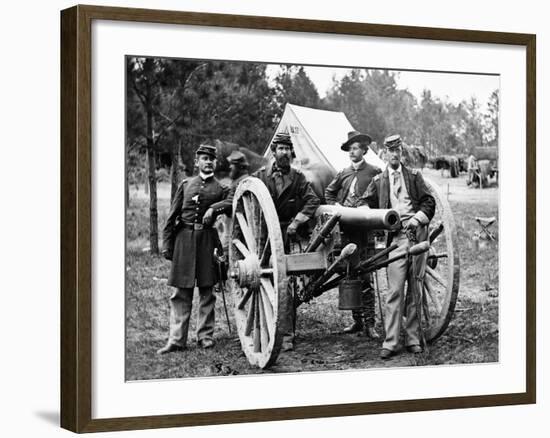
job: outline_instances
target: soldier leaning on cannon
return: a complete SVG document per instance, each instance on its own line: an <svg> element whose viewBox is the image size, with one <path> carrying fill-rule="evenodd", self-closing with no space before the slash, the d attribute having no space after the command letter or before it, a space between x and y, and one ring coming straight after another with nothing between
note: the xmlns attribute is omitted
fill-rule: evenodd
<svg viewBox="0 0 550 438"><path fill-rule="evenodd" d="M294 239L301 226L311 219L320 203L320 201L304 174L290 166L292 160L295 156L292 142L289 134L280 133L275 135L270 147L276 161L271 166L263 167L253 174L265 184L273 200L279 219L285 243L285 250L288 251L289 240ZM290 326L284 335L282 351L293 350L293 333ZM294 314L288 316L291 321Z"/></svg>
<svg viewBox="0 0 550 438"><path fill-rule="evenodd" d="M410 237L419 242L427 239L429 221L433 218L435 211L435 200L430 194L425 184L421 173L414 169L410 170L401 164L402 141L398 134L385 138L384 145L388 152L388 165L385 171L373 179L358 203L360 205L367 205L372 208L392 208L398 211L401 218L402 228L391 236L392 242L398 244L403 251L411 245ZM414 353L422 352L419 321L415 299L411 286L418 273L423 271L422 264L426 262L426 253L419 256L413 264L417 272L409 272L409 259L405 258L391 263L388 267L388 290L385 308L385 331L386 335L380 355L381 359L388 359L397 353L403 313L405 310L406 318L404 323L405 345L408 351ZM408 284L406 301L404 295L405 280ZM405 299L405 306L401 305Z"/></svg>
<svg viewBox="0 0 550 438"><path fill-rule="evenodd" d="M216 299L213 293L213 286L218 278L214 256L214 248L222 249L216 229L212 227L215 217L231 208L231 201L225 202L230 189L222 184L213 176L216 163L216 147L201 144L196 152L195 164L198 168L200 174L182 181L175 195L163 231L163 256L172 261L168 284L176 289L170 298L170 317L169 338L167 344L156 352L160 354L184 350L186 346L189 323L192 307L193 294L195 285L199 288L200 297L197 327L197 344L203 348L212 348L215 319L214 307Z"/></svg>
<svg viewBox="0 0 550 438"><path fill-rule="evenodd" d="M372 179L382 171L378 168L369 164L364 160L364 156L367 152L372 139L369 135L355 131L348 133L348 140L342 144L341 149L349 153L351 165L337 173L334 179L327 187L325 191L325 197L327 204L340 205L347 207L356 207L360 197L366 190ZM378 336L374 328L374 293L371 274L368 274L363 284L362 291L362 297L363 309L352 311L354 323L344 329L344 333L364 333L365 336L376 339ZM357 244L359 248L367 248L367 233L351 233L347 230L346 235L350 242ZM367 255L358 253L352 256L356 259L366 259ZM357 264L359 260L355 260L352 264Z"/></svg>

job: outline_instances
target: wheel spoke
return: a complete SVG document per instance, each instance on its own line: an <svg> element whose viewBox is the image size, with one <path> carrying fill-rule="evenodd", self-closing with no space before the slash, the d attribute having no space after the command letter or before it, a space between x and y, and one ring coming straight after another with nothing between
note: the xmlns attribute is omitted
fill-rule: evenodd
<svg viewBox="0 0 550 438"><path fill-rule="evenodd" d="M439 224L435 227L434 227L429 236L429 240L430 244L432 244L444 230L444 226L443 222L439 222Z"/></svg>
<svg viewBox="0 0 550 438"><path fill-rule="evenodd" d="M246 288L246 290L244 294L236 307L240 310L242 310L250 298L252 294L252 289L250 288Z"/></svg>
<svg viewBox="0 0 550 438"><path fill-rule="evenodd" d="M250 229L255 242L255 248L259 248L260 244L259 240L261 235L261 224L258 220L256 215L258 210L256 204L252 199L253 194L249 193L245 193L242 198L243 202L243 208L246 218L247 223Z"/></svg>
<svg viewBox="0 0 550 438"><path fill-rule="evenodd" d="M236 212L236 216L239 223L240 227L248 248L251 253L256 253L256 247L254 237L252 231L247 222L245 218L241 212Z"/></svg>
<svg viewBox="0 0 550 438"><path fill-rule="evenodd" d="M261 208L257 208L258 218L257 216L258 221L257 234L257 247L260 248L262 247L262 240L264 237L267 241L269 240L267 234L267 226L266 224L265 231L264 233L264 217L263 212ZM255 205L259 207L257 204Z"/></svg>
<svg viewBox="0 0 550 438"><path fill-rule="evenodd" d="M276 296L275 289L270 279L269 279L265 277L261 277L260 280L262 286L265 291L266 294L272 307L276 307Z"/></svg>
<svg viewBox="0 0 550 438"><path fill-rule="evenodd" d="M252 226L254 217L253 210L251 203L250 195L248 193L244 194L243 194L242 198L243 202L243 210L244 210L247 222Z"/></svg>
<svg viewBox="0 0 550 438"><path fill-rule="evenodd" d="M273 307L267 294L264 288L265 287L261 287L262 303L266 321L270 338L273 338L274 334L274 322Z"/></svg>
<svg viewBox="0 0 550 438"><path fill-rule="evenodd" d="M260 259L260 266L264 266L264 265L269 257L270 253L269 248L270 250L270 243L269 239L267 239L264 246Z"/></svg>
<svg viewBox="0 0 550 438"><path fill-rule="evenodd" d="M268 347L270 338L267 324L267 320L263 301L262 294L258 294L260 322L261 338L261 347L262 351L266 351Z"/></svg>
<svg viewBox="0 0 550 438"><path fill-rule="evenodd" d="M428 266L426 266L426 273L430 275L433 279L443 287L446 288L447 286L446 284L439 274L433 269Z"/></svg>
<svg viewBox="0 0 550 438"><path fill-rule="evenodd" d="M252 296L252 301L250 307L249 305L246 321L245 331L244 332L245 336L249 336L252 331L254 323L255 316L256 306L255 307L256 297L254 293Z"/></svg>
<svg viewBox="0 0 550 438"><path fill-rule="evenodd" d="M238 239L233 239L233 241L232 242L239 251L245 258L251 255L250 254L250 253L246 247L243 242Z"/></svg>
<svg viewBox="0 0 550 438"><path fill-rule="evenodd" d="M424 282L425 290L430 298L434 306L438 316L439 315L441 314L441 307L437 299L437 294L435 290L434 290L430 280L426 278L425 278Z"/></svg>
<svg viewBox="0 0 550 438"><path fill-rule="evenodd" d="M254 352L257 353L261 352L261 336L259 304L259 294L255 294L254 307L254 329L253 340Z"/></svg>

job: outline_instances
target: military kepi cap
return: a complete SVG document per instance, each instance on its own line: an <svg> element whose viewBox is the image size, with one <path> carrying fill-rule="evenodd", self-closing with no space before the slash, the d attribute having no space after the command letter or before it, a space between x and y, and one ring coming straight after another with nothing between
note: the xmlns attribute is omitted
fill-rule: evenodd
<svg viewBox="0 0 550 438"><path fill-rule="evenodd" d="M227 158L228 163L238 165L245 167L249 165L249 164L246 157L243 153L238 150L234 150Z"/></svg>
<svg viewBox="0 0 550 438"><path fill-rule="evenodd" d="M352 131L348 133L348 140L341 145L341 150L345 151L349 151L350 147L353 143L359 142L359 143L368 147L372 141L372 138L367 134L360 133L359 131Z"/></svg>
<svg viewBox="0 0 550 438"><path fill-rule="evenodd" d="M290 135L286 133L277 133L274 137L271 144L272 148L273 148L278 144L282 144L286 145L293 146L293 144Z"/></svg>
<svg viewBox="0 0 550 438"><path fill-rule="evenodd" d="M387 137L386 137L384 141L384 146L388 149L394 149L399 147L402 146L402 140L400 136L401 135L392 135Z"/></svg>
<svg viewBox="0 0 550 438"><path fill-rule="evenodd" d="M210 156L214 159L218 158L217 157L216 152L216 147L211 145L201 144L196 151L196 155L203 154L209 155Z"/></svg>

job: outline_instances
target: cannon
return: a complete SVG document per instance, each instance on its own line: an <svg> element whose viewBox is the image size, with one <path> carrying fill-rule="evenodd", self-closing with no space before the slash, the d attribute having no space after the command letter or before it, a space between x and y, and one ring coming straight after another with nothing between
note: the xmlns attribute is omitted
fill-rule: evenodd
<svg viewBox="0 0 550 438"><path fill-rule="evenodd" d="M227 230L229 245L228 263L229 267L228 290L233 300L233 310L242 349L251 364L264 369L275 363L281 349L283 333L288 332L291 322L288 316L301 304L312 300L329 290L346 284L350 279L382 269L392 260L428 250L427 264L421 292L422 324L426 340L432 343L445 331L452 317L458 294L460 267L455 223L448 202L435 185L426 178L426 184L436 201L436 214L430 225L428 241L411 248L411 253L405 254L394 245L372 248L369 256L352 263L351 256L361 249L346 241L346 234L353 230L367 234L391 232L400 226L399 214L393 210L342 207L322 204L317 210L309 236L286 248L275 207L267 188L258 178L248 177L241 182L235 191L232 216Z"/></svg>

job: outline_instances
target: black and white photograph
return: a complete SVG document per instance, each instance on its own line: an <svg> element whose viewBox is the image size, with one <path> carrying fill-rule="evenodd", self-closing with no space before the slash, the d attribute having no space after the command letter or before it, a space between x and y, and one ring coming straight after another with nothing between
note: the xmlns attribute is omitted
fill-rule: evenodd
<svg viewBox="0 0 550 438"><path fill-rule="evenodd" d="M2 292L4 436L55 437L99 432L102 437L144 436L197 438L382 436L439 438L539 436L548 422L550 380L540 376L550 360L545 300L549 276L544 261L550 247L547 158L549 88L542 79L550 74L547 57L550 34L544 3L405 1L360 3L347 0L336 2L185 0L92 0L84 5L65 0L42 2L8 2L1 32L5 35L2 101L4 110Z"/></svg>
<svg viewBox="0 0 550 438"><path fill-rule="evenodd" d="M154 57L126 56L126 377L127 381L273 373L291 373L499 362L499 75L482 73L393 70L377 67L337 67Z"/></svg>

